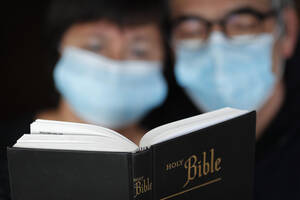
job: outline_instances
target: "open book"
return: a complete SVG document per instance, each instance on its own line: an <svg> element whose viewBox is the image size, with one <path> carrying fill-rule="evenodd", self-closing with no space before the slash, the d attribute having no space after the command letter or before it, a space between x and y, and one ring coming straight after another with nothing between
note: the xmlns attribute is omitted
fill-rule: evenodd
<svg viewBox="0 0 300 200"><path fill-rule="evenodd" d="M101 127L93 125L55 121L37 120L31 124L31 133L23 135L14 146L8 149L8 158L12 195L14 200L20 199L25 200L66 200L98 199L113 200L119 199L126 200L165 200L172 199L191 200L203 198L212 200L227 199L236 200L241 199L248 200L252 199L253 170L255 137L256 113L232 108L226 108L216 111L185 119L158 127L145 134L141 140L139 146L117 132Z"/></svg>
<svg viewBox="0 0 300 200"><path fill-rule="evenodd" d="M140 143L139 147L127 138L112 130L98 126L78 123L43 120L37 120L31 124L31 134L26 134L18 140L14 147L32 148L51 149L79 150L96 151L123 152L134 152L147 147L188 134L193 132L231 119L243 115L249 111L246 111L229 108L225 108L220 110L219 110L182 120L165 125L154 129L145 134Z"/></svg>

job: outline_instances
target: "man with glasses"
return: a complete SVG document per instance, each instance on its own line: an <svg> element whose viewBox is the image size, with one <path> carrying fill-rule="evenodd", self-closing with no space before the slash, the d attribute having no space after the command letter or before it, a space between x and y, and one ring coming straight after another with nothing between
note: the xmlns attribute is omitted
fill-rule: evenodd
<svg viewBox="0 0 300 200"><path fill-rule="evenodd" d="M255 181L255 199L300 199L300 165L300 139L297 133L300 129L299 122L299 116L292 116L291 112L299 112L299 101L294 94L299 94L298 90L289 91L284 77L285 61L293 55L297 41L298 24L296 12L291 1L285 0L169 0L172 20L172 42L176 56L175 75L177 82L184 90L187 95L199 111L205 112L228 106L242 109L258 111L257 126L257 143Z"/></svg>

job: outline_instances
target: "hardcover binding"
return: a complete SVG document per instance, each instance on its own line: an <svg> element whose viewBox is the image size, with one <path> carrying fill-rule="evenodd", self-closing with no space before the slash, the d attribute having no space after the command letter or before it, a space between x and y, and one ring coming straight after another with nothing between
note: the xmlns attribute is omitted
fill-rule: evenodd
<svg viewBox="0 0 300 200"><path fill-rule="evenodd" d="M252 112L241 116L192 133L188 135L177 138L152 146L153 152L153 176L154 188L153 199L160 200L185 200L208 199L212 200L223 199L237 200L241 199L246 200L253 200L253 194L254 163L255 141L255 135L256 113Z"/></svg>
<svg viewBox="0 0 300 200"><path fill-rule="evenodd" d="M201 198L213 200L222 199L239 200L237 199L251 200L253 193L253 180L256 112L252 112L247 114L168 141L154 145L148 149L144 149L134 153L95 152L8 148L8 156L10 177L13 200L70 200L97 199L114 200L118 199L139 200L195 200Z"/></svg>
<svg viewBox="0 0 300 200"><path fill-rule="evenodd" d="M141 151L132 154L132 160L133 184L133 199L136 200L152 200L153 194L153 165L152 148Z"/></svg>
<svg viewBox="0 0 300 200"><path fill-rule="evenodd" d="M8 157L10 177L13 200L72 200L95 199L115 200L117 199L132 200L131 192L127 189L130 187L131 174L128 168L131 164L129 159L132 153L93 152L75 151L53 150L30 149L14 148L8 148Z"/></svg>

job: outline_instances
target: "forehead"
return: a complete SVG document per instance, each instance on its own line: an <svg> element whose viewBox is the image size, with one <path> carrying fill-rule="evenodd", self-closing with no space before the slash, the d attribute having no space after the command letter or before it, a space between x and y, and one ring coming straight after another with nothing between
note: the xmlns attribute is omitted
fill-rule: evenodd
<svg viewBox="0 0 300 200"><path fill-rule="evenodd" d="M104 20L98 20L100 21L75 24L70 28L68 32L70 32L74 35L82 36L87 35L108 35L112 37L125 36L129 35L144 34L160 34L160 30L159 27L155 24L148 24L133 26L121 27L118 25L112 22Z"/></svg>
<svg viewBox="0 0 300 200"><path fill-rule="evenodd" d="M233 10L238 9L244 7L250 7L257 10L262 11L266 11L270 10L271 6L271 0L170 0L170 3L173 17L177 17L183 15L200 15L209 19L221 18L229 12Z"/></svg>

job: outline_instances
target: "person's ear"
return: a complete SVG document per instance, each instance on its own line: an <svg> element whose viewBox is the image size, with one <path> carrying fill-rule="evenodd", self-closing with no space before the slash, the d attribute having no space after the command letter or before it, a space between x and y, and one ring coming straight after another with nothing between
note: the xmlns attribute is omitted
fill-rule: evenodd
<svg viewBox="0 0 300 200"><path fill-rule="evenodd" d="M285 24L285 28L284 35L282 39L282 53L284 58L287 59L293 56L297 44L298 36L299 24L297 12L296 12L295 8L290 7L283 9L283 20Z"/></svg>

